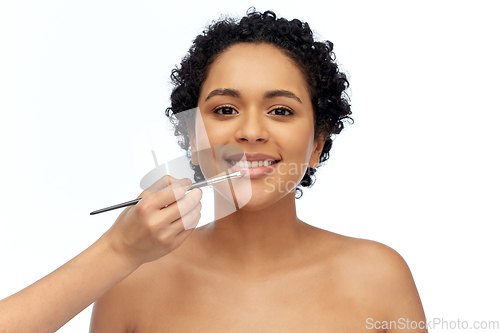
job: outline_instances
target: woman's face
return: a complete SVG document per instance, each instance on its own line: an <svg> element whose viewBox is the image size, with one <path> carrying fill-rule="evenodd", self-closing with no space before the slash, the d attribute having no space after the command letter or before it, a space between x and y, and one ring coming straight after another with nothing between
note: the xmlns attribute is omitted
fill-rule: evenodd
<svg viewBox="0 0 500 333"><path fill-rule="evenodd" d="M323 140L314 140L314 115L307 84L302 73L293 60L276 47L266 44L241 43L232 46L223 52L211 66L206 79L201 88L198 105L210 145L230 145L239 147L244 150L246 159L254 165L262 161L262 166L254 168L244 164L243 167L248 169L252 187L252 200L242 209L258 209L273 203L290 193L294 196L296 186L302 178L308 166L315 167L319 162L319 155L323 146ZM243 165L227 165L234 170L238 170Z"/></svg>

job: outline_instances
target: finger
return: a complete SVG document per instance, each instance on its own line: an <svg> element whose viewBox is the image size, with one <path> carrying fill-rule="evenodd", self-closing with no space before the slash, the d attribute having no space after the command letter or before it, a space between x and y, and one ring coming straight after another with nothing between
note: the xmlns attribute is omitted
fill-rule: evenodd
<svg viewBox="0 0 500 333"><path fill-rule="evenodd" d="M172 224L175 228L179 228L180 230L178 234L182 232L190 229L194 229L198 223L201 217L201 211L202 205L200 201L199 203L185 215L181 216L181 218L173 222Z"/></svg>
<svg viewBox="0 0 500 333"><path fill-rule="evenodd" d="M162 209L180 199L186 194L187 190L191 187L192 183L190 179L186 178L179 181L174 181L167 187L155 193L151 193L143 198L139 203L145 208L146 206L154 210L158 210Z"/></svg>
<svg viewBox="0 0 500 333"><path fill-rule="evenodd" d="M175 237L172 244L175 248L181 245L186 239L194 230L198 224L200 220L201 216L201 202L197 206L186 215L172 223L172 224L176 229L180 230Z"/></svg>
<svg viewBox="0 0 500 333"><path fill-rule="evenodd" d="M181 243L176 243L175 239L179 233L183 231L187 228L194 228L201 217L201 202L198 201L201 199L201 190L197 189L189 193L179 201L165 208L160 211L156 211L150 216L153 223L151 226L155 233L157 238L161 243L168 244L173 250ZM185 207L180 209L187 211L185 214L180 215L179 210L177 206L180 202L183 207ZM189 204L194 201L194 205Z"/></svg>
<svg viewBox="0 0 500 333"><path fill-rule="evenodd" d="M196 223L190 228L185 230L181 230L181 232L177 234L174 240L174 245L180 246L195 229L199 221L199 217L196 221Z"/></svg>
<svg viewBox="0 0 500 333"><path fill-rule="evenodd" d="M192 210L199 204L202 197L202 191L199 189L194 189L188 193L180 199L170 205L164 209L161 210L158 219L164 221L170 221L172 223L186 215Z"/></svg>
<svg viewBox="0 0 500 333"><path fill-rule="evenodd" d="M175 237L174 241L175 245L179 246L189 237L196 227L200 221L201 215L201 203L199 208L197 207L191 211L188 215L181 217L183 218L178 220L181 220L174 223L178 223L181 225L179 233Z"/></svg>

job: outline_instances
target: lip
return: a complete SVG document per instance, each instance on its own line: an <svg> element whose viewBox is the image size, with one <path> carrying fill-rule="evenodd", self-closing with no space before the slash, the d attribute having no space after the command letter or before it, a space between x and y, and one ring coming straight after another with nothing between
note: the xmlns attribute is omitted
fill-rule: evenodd
<svg viewBox="0 0 500 333"><path fill-rule="evenodd" d="M226 162L229 166L228 172L231 173L236 172L242 170L246 170L246 174L242 177L244 178L248 178L253 179L260 178L267 175L274 173L274 170L276 167L280 162L280 161L274 164L268 166L264 166L252 168L240 167L233 165L226 161Z"/></svg>
<svg viewBox="0 0 500 333"><path fill-rule="evenodd" d="M274 157L274 156L262 153L255 153L243 152L245 153L235 154L224 157L224 159L228 159L234 161L239 161L243 159L241 158L245 158L247 162L248 161L254 161L267 160L280 161L280 158Z"/></svg>
<svg viewBox="0 0 500 333"><path fill-rule="evenodd" d="M223 157L225 161L228 165L228 171L231 173L236 172L242 170L246 171L244 178L249 178L254 179L263 177L270 174L274 173L276 166L280 163L281 159L274 156L263 153L255 152L256 153L246 152L239 153ZM228 160L235 161L246 161L251 162L255 161L268 160L277 161L277 163L271 165L252 168L240 167L231 164Z"/></svg>

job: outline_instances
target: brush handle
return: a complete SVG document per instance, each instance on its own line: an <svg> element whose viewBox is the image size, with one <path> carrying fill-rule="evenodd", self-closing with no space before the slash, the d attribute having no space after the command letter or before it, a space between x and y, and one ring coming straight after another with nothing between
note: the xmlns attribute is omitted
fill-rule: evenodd
<svg viewBox="0 0 500 333"><path fill-rule="evenodd" d="M195 188L201 188L216 183L233 178L242 177L246 173L243 171L239 171L232 174L214 178L196 183L191 186L187 191L191 190ZM94 215L112 210L121 208L137 204L142 198L138 198L136 199L119 204L91 212L90 215Z"/></svg>
<svg viewBox="0 0 500 333"><path fill-rule="evenodd" d="M112 210L134 205L138 203L142 198L138 198L133 200L122 203L112 206L97 210L90 213L90 215L94 215ZM190 189L186 190L188 191L194 188L200 188L209 184L208 183L207 181L203 181L192 185Z"/></svg>
<svg viewBox="0 0 500 333"><path fill-rule="evenodd" d="M94 215L112 210L121 208L137 204L142 198L138 198L136 199L119 204L105 208L94 211L90 213L90 215Z"/></svg>

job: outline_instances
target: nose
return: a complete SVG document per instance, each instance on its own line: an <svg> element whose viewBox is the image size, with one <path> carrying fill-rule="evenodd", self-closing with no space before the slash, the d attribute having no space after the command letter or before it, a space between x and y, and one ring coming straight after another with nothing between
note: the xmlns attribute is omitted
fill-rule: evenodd
<svg viewBox="0 0 500 333"><path fill-rule="evenodd" d="M266 123L265 115L260 112L256 110L250 110L245 112L243 117L240 118L240 123L237 130L235 134L238 142L256 143L257 142L266 142L269 138L269 134Z"/></svg>

